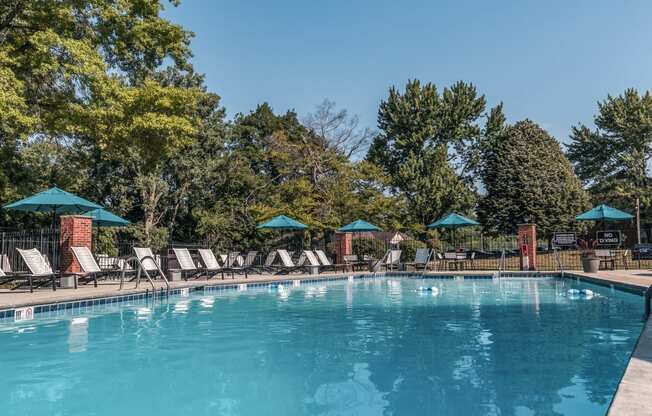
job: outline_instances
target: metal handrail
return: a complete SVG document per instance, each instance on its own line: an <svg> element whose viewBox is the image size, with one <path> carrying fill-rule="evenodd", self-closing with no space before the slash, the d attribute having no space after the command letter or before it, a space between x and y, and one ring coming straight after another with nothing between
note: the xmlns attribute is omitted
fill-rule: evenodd
<svg viewBox="0 0 652 416"><path fill-rule="evenodd" d="M152 279L149 274L147 270L143 265L143 262L148 259L151 259L161 277L166 285L166 290L169 291L170 287L169 282L164 273L155 259L151 256L146 256L142 258L142 259L136 256L128 257L124 262L121 274L120 287L120 291L123 287L124 277L126 270L129 261L135 260L138 264L138 268L136 272L136 288L138 288L140 281L141 272L144 272L145 276L151 284L153 290L155 290L155 286Z"/></svg>
<svg viewBox="0 0 652 416"><path fill-rule="evenodd" d="M505 264L506 260L505 253L506 255L505 249L502 249L498 267L498 277L501 277L502 272L505 270Z"/></svg>
<svg viewBox="0 0 652 416"><path fill-rule="evenodd" d="M557 250L557 247L553 247L554 257L558 267L558 270L561 272L562 278L564 274L563 264L561 260L559 250Z"/></svg>

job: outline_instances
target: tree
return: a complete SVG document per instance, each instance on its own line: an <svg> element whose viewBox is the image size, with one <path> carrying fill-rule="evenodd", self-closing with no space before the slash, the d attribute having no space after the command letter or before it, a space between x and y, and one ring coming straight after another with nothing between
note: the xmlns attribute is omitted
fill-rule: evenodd
<svg viewBox="0 0 652 416"><path fill-rule="evenodd" d="M471 153L482 132L478 122L484 111L486 103L484 96L479 96L472 85L460 82L447 89L440 95L435 85L428 83L422 86L418 80L408 81L404 93L393 87L389 90L389 97L381 103L378 116L378 126L381 131L375 138L368 152L367 159L379 165L391 179L394 189L406 198L412 218L413 228L421 232L426 224L450 211L468 211L474 206L473 178L469 175L472 160Z"/></svg>
<svg viewBox="0 0 652 416"><path fill-rule="evenodd" d="M356 157L366 150L373 136L373 132L368 128L360 128L359 123L359 119L357 115L350 116L345 109L337 110L335 103L325 98L323 102L317 105L314 113L309 113L305 118L303 123L307 128L311 129L319 136L326 140L330 148L343 155L348 159Z"/></svg>
<svg viewBox="0 0 652 416"><path fill-rule="evenodd" d="M530 120L525 120L491 134L490 145L484 147L481 174L486 193L479 201L477 213L485 231L494 234L506 234L516 232L517 224L527 220L536 223L539 231L543 236L549 236L556 231L571 229L576 225L575 216L589 206L589 198L580 181L575 175L569 162L564 155L558 142L544 130Z"/></svg>
<svg viewBox="0 0 652 416"><path fill-rule="evenodd" d="M568 148L568 156L573 163L578 175L589 187L596 200L608 202L622 208L627 208L632 206L636 198L640 199L642 208L647 215L652 214L651 182L647 167L652 155L652 97L648 91L641 95L634 89L629 89L617 97L608 96L606 100L598 103L598 113L594 120L596 127L595 131L582 124L572 127L571 142Z"/></svg>

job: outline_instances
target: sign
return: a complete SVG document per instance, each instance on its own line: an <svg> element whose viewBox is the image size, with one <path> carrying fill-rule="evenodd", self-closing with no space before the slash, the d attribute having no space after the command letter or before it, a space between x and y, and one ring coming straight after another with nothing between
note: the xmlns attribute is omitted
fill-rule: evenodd
<svg viewBox="0 0 652 416"><path fill-rule="evenodd" d="M553 234L552 244L560 247L570 247L576 245L577 238L575 232L557 232Z"/></svg>
<svg viewBox="0 0 652 416"><path fill-rule="evenodd" d="M14 317L16 322L21 321L29 320L33 320L34 316L34 312L33 307L27 307L23 308L16 308Z"/></svg>
<svg viewBox="0 0 652 416"><path fill-rule="evenodd" d="M622 240L620 231L597 231L596 236L597 244L601 246L619 246Z"/></svg>

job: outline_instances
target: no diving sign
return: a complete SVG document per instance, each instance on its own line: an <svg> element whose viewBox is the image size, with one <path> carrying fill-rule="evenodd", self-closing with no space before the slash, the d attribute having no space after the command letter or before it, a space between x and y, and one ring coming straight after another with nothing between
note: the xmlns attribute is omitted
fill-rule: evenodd
<svg viewBox="0 0 652 416"><path fill-rule="evenodd" d="M597 231L596 236L597 244L603 246L618 246L622 243L621 232L619 231Z"/></svg>

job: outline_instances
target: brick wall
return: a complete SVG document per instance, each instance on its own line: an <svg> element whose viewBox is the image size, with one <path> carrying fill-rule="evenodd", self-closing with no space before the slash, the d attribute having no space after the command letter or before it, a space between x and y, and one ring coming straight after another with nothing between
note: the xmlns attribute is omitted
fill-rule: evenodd
<svg viewBox="0 0 652 416"><path fill-rule="evenodd" d="M518 240L521 258L521 270L537 270L536 253L536 246L537 242L536 233L536 224L518 224ZM527 251L527 262L523 258Z"/></svg>
<svg viewBox="0 0 652 416"><path fill-rule="evenodd" d="M343 264L344 262L343 256L352 254L352 233L336 233L335 236L336 263Z"/></svg>
<svg viewBox="0 0 652 416"><path fill-rule="evenodd" d="M76 273L81 272L81 268L75 259L72 252L71 247L85 246L91 249L92 243L92 219L86 216L74 215L61 216L60 229L60 252L61 260L60 265L61 273Z"/></svg>

